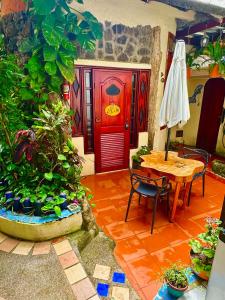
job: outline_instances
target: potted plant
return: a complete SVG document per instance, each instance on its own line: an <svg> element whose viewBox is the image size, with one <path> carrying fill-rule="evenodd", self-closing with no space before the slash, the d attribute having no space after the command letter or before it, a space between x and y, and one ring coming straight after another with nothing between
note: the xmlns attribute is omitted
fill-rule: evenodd
<svg viewBox="0 0 225 300"><path fill-rule="evenodd" d="M210 76L212 78L218 77L225 74L225 58L224 60L225 52L225 48L223 43L220 42L222 41L218 39L217 41L213 43L214 42L209 43L203 50L202 52L210 58L204 61L207 62L211 63L210 64L209 66Z"/></svg>
<svg viewBox="0 0 225 300"><path fill-rule="evenodd" d="M141 156L144 155L149 154L150 152L150 147L146 146L141 146L141 147L132 157L132 168L134 169L138 169L140 166L141 160Z"/></svg>
<svg viewBox="0 0 225 300"><path fill-rule="evenodd" d="M198 235L197 239L193 239L188 243L191 247L190 255L191 261L191 266L194 273L201 278L207 281L209 278L216 249L217 243L218 243L219 235L222 229L220 226L221 222L219 219L211 218L207 218L205 228L206 226L206 231Z"/></svg>
<svg viewBox="0 0 225 300"><path fill-rule="evenodd" d="M168 291L169 294L176 298L177 298L181 297L188 288L188 280L187 276L189 272L187 268L183 265L178 263L176 264L172 264L171 266L164 270L162 276L161 274L161 279L166 282Z"/></svg>
<svg viewBox="0 0 225 300"><path fill-rule="evenodd" d="M199 50L197 50L194 48L192 48L186 55L186 60L187 72L187 76L188 80L191 76L191 72L193 68L199 69L200 67L200 65L195 62L195 59L200 55Z"/></svg>

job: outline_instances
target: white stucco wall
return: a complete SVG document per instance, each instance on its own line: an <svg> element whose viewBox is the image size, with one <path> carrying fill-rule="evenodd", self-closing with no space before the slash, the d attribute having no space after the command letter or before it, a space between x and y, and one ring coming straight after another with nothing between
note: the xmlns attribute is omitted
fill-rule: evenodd
<svg viewBox="0 0 225 300"><path fill-rule="evenodd" d="M176 29L176 18L189 20L193 20L195 13L191 11L185 12L180 11L177 9L154 1L147 4L139 0L112 0L108 1L102 0L85 0L84 5L80 5L75 2L72 5L82 11L88 10L95 15L100 22L109 21L115 24L121 24L132 27L139 25L145 26L146 25L150 25L153 27L159 26L161 29L161 42L162 60L160 69L160 73L165 73L168 36L169 31L175 35ZM165 144L166 134L166 130L160 131L157 120L155 130L154 149L163 149ZM158 120L159 111L164 89L164 85L159 78L157 100L156 115ZM134 67L134 64L109 62L98 61L97 64L101 66L115 67L119 65L126 68ZM84 173L90 173L94 170L91 166L93 163L93 155L85 155L86 162L84 165ZM83 148L83 138L75 138L74 141L77 145L79 152L82 156ZM147 145L147 134L141 134L139 136L139 141L140 145ZM143 68L150 69L150 65L147 64L143 65L139 65L139 69ZM92 65L96 65L96 62L90 60L86 60L86 64ZM83 60L81 61L77 61L77 64L81 64ZM131 150L131 155L135 151ZM90 165L90 170L87 166Z"/></svg>

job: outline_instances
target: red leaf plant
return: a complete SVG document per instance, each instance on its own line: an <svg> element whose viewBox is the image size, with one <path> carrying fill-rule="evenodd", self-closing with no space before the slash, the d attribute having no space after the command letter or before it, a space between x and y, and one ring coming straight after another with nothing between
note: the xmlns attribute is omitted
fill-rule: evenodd
<svg viewBox="0 0 225 300"><path fill-rule="evenodd" d="M34 153L37 147L36 138L35 139L35 134L32 130L28 129L30 130L21 130L17 132L15 142L16 146L14 156L14 161L16 162L20 162L22 158L23 154L25 154L26 158L29 162L31 161Z"/></svg>

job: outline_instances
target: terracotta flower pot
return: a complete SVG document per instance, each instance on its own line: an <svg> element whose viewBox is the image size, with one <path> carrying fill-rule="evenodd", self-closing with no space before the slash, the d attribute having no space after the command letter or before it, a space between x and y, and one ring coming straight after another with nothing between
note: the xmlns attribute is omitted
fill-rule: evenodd
<svg viewBox="0 0 225 300"><path fill-rule="evenodd" d="M169 294L176 298L182 297L184 293L188 288L188 284L187 286L183 288L179 288L174 286L169 282L165 282L167 283L167 287Z"/></svg>
<svg viewBox="0 0 225 300"><path fill-rule="evenodd" d="M209 75L211 78L216 78L220 76L219 71L219 65L217 64L215 64Z"/></svg>
<svg viewBox="0 0 225 300"><path fill-rule="evenodd" d="M192 74L192 69L191 68L187 66L187 79L190 79Z"/></svg>
<svg viewBox="0 0 225 300"><path fill-rule="evenodd" d="M210 273L209 271L205 271L203 270L199 272L200 271L196 270L195 263L193 261L194 255L192 251L190 253L191 266L193 273L194 273L200 278L206 281L210 280L209 279Z"/></svg>

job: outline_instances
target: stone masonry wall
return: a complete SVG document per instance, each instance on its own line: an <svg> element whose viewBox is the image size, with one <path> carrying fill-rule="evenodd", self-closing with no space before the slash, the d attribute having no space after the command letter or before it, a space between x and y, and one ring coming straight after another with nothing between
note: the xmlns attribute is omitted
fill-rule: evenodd
<svg viewBox="0 0 225 300"><path fill-rule="evenodd" d="M149 64L151 61L151 54L153 46L153 31L150 25L142 26L130 27L120 24L113 24L110 22L106 21L103 25L103 39L98 41L97 40L95 52L84 52L82 49L78 50L79 58L100 60L136 63L144 63ZM25 12L18 12L9 14L3 17L0 24L0 33L3 32L6 38L6 43L7 47L10 52L17 52L18 46L23 38L28 36L32 30L32 26Z"/></svg>
<svg viewBox="0 0 225 300"><path fill-rule="evenodd" d="M113 24L110 22L106 21L103 25L104 34L103 39L97 42L96 47L96 51L93 53L79 51L80 58L93 59L99 60L114 61L136 63L150 63L151 58L152 40L153 42L152 35L153 31L150 25L142 26L130 27L120 24Z"/></svg>

